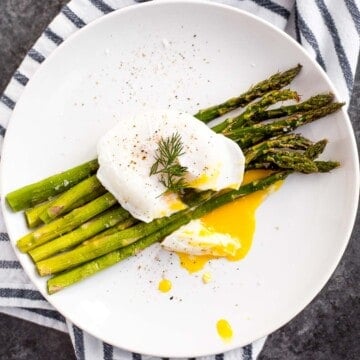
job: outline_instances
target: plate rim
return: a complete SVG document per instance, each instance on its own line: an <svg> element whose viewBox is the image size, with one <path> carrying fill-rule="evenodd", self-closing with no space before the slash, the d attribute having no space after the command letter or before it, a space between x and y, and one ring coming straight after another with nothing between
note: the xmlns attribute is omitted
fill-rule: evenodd
<svg viewBox="0 0 360 360"><path fill-rule="evenodd" d="M205 0L155 0L150 2L140 3L118 9L108 14L99 17L69 36L64 42L54 49L51 53L37 69L28 82L35 82L42 64L50 62L63 48L63 44L71 42L78 36L100 23L105 22L110 18L120 16L126 13L140 10L147 7L160 7L163 5L196 4L223 9L230 11L249 18L267 27L278 35L284 38L298 48L303 54L321 74L328 86L338 99L340 98L337 90L326 73L316 61L312 59L306 50L290 36L286 33L265 20L242 9L230 5L212 2ZM355 187L354 192L354 197L356 200L352 203L351 214L351 219L349 219L346 233L343 237L344 240L341 248L337 255L336 259L328 269L322 279L318 280L315 292L306 296L302 304L292 314L290 318L279 325L273 326L271 331L264 333L256 339L252 339L255 341L277 330L289 322L305 308L319 293L324 287L331 277L339 264L349 243L355 222L359 203L359 156L356 144L355 134L349 117L346 110L342 107L341 112L343 117L349 134L355 162L355 172L353 175ZM5 199L5 195L3 189L3 180L4 176L3 165L3 161L0 164L0 183L1 205L5 226L8 230L8 223L6 213L10 211ZM7 129L7 134L12 132L12 123L11 119L17 111L18 105L22 103L22 100L31 90L28 83L20 97L10 117ZM63 314L52 301L52 297L46 293L46 288L40 288L31 280L32 283L36 288L53 307L60 313ZM72 323L93 336L116 347L118 345L101 338L96 335L90 330L83 328L71 319L69 319ZM15 242L10 239L11 245L26 274L28 274L23 265L23 259L17 250ZM246 345L248 344L239 344L229 347L224 344L222 352L226 352ZM163 357L183 357L183 355L164 354L160 353L152 354L145 354ZM7 145L9 136L5 135L2 147L2 154L7 152ZM189 356L200 356L213 355L213 353L196 353ZM136 352L139 350L121 347L121 349L132 352Z"/></svg>

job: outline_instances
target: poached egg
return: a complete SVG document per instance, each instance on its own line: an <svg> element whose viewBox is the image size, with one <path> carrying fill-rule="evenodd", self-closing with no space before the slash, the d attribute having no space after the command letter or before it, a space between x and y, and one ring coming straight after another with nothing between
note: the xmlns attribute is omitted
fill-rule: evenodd
<svg viewBox="0 0 360 360"><path fill-rule="evenodd" d="M171 192L163 185L158 174L150 175L151 168L155 161L159 140L168 139L175 134L179 134L183 148L182 154L178 158L180 165L186 167L185 180L189 187L199 190L213 190L217 191L227 188L236 189L240 187L243 177L245 161L244 156L240 148L236 143L222 135L214 132L202 122L187 113L166 110L162 111L150 111L139 114L120 122L100 139L97 149L98 153L99 169L96 175L105 188L114 195L121 205L136 218L147 223L154 219L170 215L186 207L177 193Z"/></svg>
<svg viewBox="0 0 360 360"><path fill-rule="evenodd" d="M205 215L199 219L191 221L174 232L165 238L161 245L166 249L170 251L174 251L178 254L181 266L186 269L190 274L202 270L209 260L215 259L220 257L232 261L236 261L245 257L248 253L251 247L256 225L256 211L261 204L270 193L277 190L281 186L281 182L278 182L268 188L255 192L218 208ZM243 184L268 176L271 172L267 170L251 170L244 173Z"/></svg>

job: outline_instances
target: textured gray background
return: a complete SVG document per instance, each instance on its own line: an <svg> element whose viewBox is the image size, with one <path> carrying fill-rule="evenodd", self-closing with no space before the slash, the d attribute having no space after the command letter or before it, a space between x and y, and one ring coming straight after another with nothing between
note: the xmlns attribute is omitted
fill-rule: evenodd
<svg viewBox="0 0 360 360"><path fill-rule="evenodd" d="M288 324L271 335L268 339L259 360L353 360L360 359L360 226L360 219L358 215L351 240L343 258L328 284L307 308ZM0 95L13 74L28 50L51 20L68 0L0 0ZM68 335L57 331L41 327L31 323L0 314L0 359L13 360L31 359L44 360L70 360L75 358L72 346ZM354 92L351 102L349 112L359 145L360 127L360 70L358 66Z"/></svg>

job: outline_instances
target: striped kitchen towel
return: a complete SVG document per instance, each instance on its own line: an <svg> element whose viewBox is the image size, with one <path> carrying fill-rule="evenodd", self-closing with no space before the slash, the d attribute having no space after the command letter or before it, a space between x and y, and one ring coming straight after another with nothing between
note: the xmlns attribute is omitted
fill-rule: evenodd
<svg viewBox="0 0 360 360"><path fill-rule="evenodd" d="M348 103L352 89L359 51L360 16L358 0L219 0L219 2L245 10L263 18L293 36L325 70L335 85L341 97ZM52 308L31 283L22 269L11 247L2 218L0 217L0 312L12 315L63 331L69 332L78 359L148 359L148 356L129 353L102 342L86 333L64 318ZM113 11L143 1L127 0L71 0L46 29L42 35L29 52L10 82L4 93L0 98L0 147L7 128L12 112L28 81L47 56L69 36L93 20ZM241 349L222 354L206 357L201 359L256 359L266 339L262 339Z"/></svg>

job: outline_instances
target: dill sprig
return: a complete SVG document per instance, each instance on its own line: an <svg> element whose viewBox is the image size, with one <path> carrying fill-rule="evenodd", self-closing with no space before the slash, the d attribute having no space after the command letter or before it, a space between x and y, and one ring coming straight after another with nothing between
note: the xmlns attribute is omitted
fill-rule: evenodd
<svg viewBox="0 0 360 360"><path fill-rule="evenodd" d="M160 139L158 143L158 147L155 153L155 162L152 166L150 172L150 176L158 174L160 177L159 181L170 191L181 193L187 186L184 176L187 171L187 167L181 166L178 158L184 154L180 133L176 132L169 137Z"/></svg>

